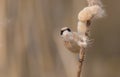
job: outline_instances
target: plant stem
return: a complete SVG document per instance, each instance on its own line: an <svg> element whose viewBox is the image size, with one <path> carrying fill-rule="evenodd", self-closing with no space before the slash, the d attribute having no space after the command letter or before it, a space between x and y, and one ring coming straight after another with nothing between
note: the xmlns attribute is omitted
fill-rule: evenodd
<svg viewBox="0 0 120 77"><path fill-rule="evenodd" d="M84 48L81 48L79 54L79 61L78 70L77 77L80 77L81 75L82 68L84 59L85 51L84 53Z"/></svg>

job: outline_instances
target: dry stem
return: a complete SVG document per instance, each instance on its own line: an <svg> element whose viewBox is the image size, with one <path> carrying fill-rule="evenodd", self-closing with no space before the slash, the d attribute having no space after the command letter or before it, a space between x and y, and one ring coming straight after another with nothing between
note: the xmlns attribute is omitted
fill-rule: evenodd
<svg viewBox="0 0 120 77"><path fill-rule="evenodd" d="M81 48L79 54L79 67L77 75L77 77L80 77L81 75L82 68L84 59L85 53L84 48Z"/></svg>

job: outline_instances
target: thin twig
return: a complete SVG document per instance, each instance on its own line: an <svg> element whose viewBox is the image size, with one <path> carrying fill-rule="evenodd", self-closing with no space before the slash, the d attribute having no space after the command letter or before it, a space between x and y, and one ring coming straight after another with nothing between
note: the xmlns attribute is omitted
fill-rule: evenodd
<svg viewBox="0 0 120 77"><path fill-rule="evenodd" d="M83 64L84 58L85 53L84 48L81 48L79 54L79 64L77 76L78 77L82 76L81 75L82 68Z"/></svg>

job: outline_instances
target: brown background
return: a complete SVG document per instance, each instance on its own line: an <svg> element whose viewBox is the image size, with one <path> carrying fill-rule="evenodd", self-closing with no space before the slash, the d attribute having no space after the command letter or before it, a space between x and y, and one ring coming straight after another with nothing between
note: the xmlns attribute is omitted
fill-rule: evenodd
<svg viewBox="0 0 120 77"><path fill-rule="evenodd" d="M68 26L68 27L72 28L72 30L76 31L77 19L77 15L80 10L84 8L87 4L86 0L0 0L0 77L76 77L77 65L77 61L75 55L71 53L67 50L64 47L59 34L60 29L64 26ZM120 77L120 0L102 0L104 7L106 11L106 16L93 22L91 28L91 39L93 39L93 41L89 48L87 49L86 58L84 64L82 76L85 77Z"/></svg>

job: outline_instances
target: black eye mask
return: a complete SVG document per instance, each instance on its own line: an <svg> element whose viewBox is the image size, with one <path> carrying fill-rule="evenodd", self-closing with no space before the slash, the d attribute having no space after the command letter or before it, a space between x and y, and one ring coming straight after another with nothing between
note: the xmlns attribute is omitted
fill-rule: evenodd
<svg viewBox="0 0 120 77"><path fill-rule="evenodd" d="M61 30L60 35L62 35L64 31L65 30Z"/></svg>
<svg viewBox="0 0 120 77"><path fill-rule="evenodd" d="M72 31L68 28L67 29L61 30L60 35L62 35L65 30L66 32L66 30L70 32Z"/></svg>
<svg viewBox="0 0 120 77"><path fill-rule="evenodd" d="M72 31L68 28L66 29L70 32Z"/></svg>

